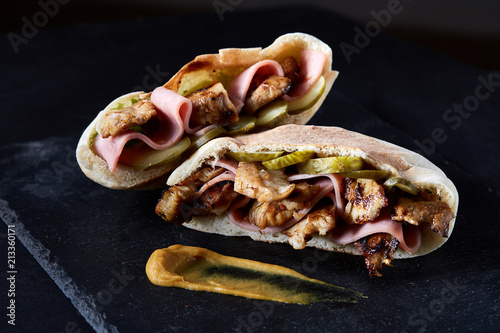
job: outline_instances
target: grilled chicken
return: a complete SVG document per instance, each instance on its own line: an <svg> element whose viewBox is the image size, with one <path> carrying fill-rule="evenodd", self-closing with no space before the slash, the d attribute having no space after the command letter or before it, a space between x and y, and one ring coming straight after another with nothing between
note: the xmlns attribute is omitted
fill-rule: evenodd
<svg viewBox="0 0 500 333"><path fill-rule="evenodd" d="M232 203L239 195L238 193L234 192L234 183L231 181L224 181L217 184L204 191L202 195L197 199L194 205L195 208L203 211L212 213L218 215L222 214L227 210Z"/></svg>
<svg viewBox="0 0 500 333"><path fill-rule="evenodd" d="M196 91L186 96L192 102L193 112L191 118L191 122L195 125L210 125L214 124L218 125L222 125L235 122L239 120L235 107L228 97L228 93L220 82L216 82L209 86Z"/></svg>
<svg viewBox="0 0 500 333"><path fill-rule="evenodd" d="M399 245L399 241L390 234L382 233L378 233L366 237L355 243L356 246L359 252L363 255L365 263L369 272L370 276L382 276L378 271L386 265L390 265L393 255Z"/></svg>
<svg viewBox="0 0 500 333"><path fill-rule="evenodd" d="M192 214L197 211L194 208L194 199L198 190L202 185L223 172L224 168L218 168L214 169L210 167L205 167L200 170L189 178L177 185L171 186L165 189L155 208L155 212L165 220L171 222L176 222L180 223L189 220ZM210 202L209 198L203 200Z"/></svg>
<svg viewBox="0 0 500 333"><path fill-rule="evenodd" d="M322 208L310 213L302 220L289 229L286 233L289 238L288 243L296 249L301 249L305 248L307 242L311 237L312 234L319 233L319 235L325 235L336 226L337 213L335 205L330 205L330 206Z"/></svg>
<svg viewBox="0 0 500 333"><path fill-rule="evenodd" d="M291 86L291 80L285 76L271 75L261 83L253 90L249 90L249 92L245 101L244 109L246 113L253 115L258 109L279 97L280 97L287 93Z"/></svg>
<svg viewBox="0 0 500 333"><path fill-rule="evenodd" d="M315 195L318 189L317 185L311 185L306 182L301 182L296 185L292 193L286 198L278 201L270 202L262 202L256 201L252 204L247 217L248 221L262 229L269 226L280 226L294 218L301 219L299 212L308 205L308 201Z"/></svg>
<svg viewBox="0 0 500 333"><path fill-rule="evenodd" d="M117 135L137 125L142 125L148 122L153 117L157 115L157 112L152 103L145 100L140 100L131 106L115 110L104 115L100 132L101 136L104 138Z"/></svg>
<svg viewBox="0 0 500 333"><path fill-rule="evenodd" d="M404 197L400 197L394 208L394 212L392 215L392 219L396 221L404 221L414 225L429 224L431 230L438 233L443 237L447 237L450 221L453 219L454 215L448 204L440 201L419 201Z"/></svg>
<svg viewBox="0 0 500 333"><path fill-rule="evenodd" d="M236 171L234 190L239 193L251 198L256 199L260 202L271 202L287 198L293 191L296 185L289 182L283 170L270 171L263 167L260 162L240 162Z"/></svg>
<svg viewBox="0 0 500 333"><path fill-rule="evenodd" d="M300 69L298 64L296 60L292 57L288 57L279 62L282 67L284 72L284 76L290 79L292 85L299 76L299 73Z"/></svg>
<svg viewBox="0 0 500 333"><path fill-rule="evenodd" d="M373 220L379 215L381 208L388 206L388 200L385 196L384 188L374 180L368 179L360 179L344 178L345 192L345 197L347 201L343 218L348 224L362 224Z"/></svg>

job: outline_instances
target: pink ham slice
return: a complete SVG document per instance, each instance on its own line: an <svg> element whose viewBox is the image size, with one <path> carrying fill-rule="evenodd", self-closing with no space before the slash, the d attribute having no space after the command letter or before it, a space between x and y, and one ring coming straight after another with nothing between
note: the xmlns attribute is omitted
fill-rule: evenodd
<svg viewBox="0 0 500 333"><path fill-rule="evenodd" d="M106 161L111 172L115 170L124 147L127 142L133 139L137 139L143 141L150 147L157 150L161 150L166 149L172 146L180 140L185 132L192 134L203 130L204 125L192 129L189 123L192 111L192 105L190 100L172 91L162 87L157 87L151 95L151 100L158 112L160 128L150 135L149 137L141 133L130 130L105 139L98 135L95 140L93 147L94 151Z"/></svg>
<svg viewBox="0 0 500 333"><path fill-rule="evenodd" d="M289 102L297 100L305 95L319 78L322 73L327 56L324 52L308 50L303 50L300 54L300 72L298 80L294 85L291 92L283 97ZM280 64L273 60L263 60L253 65L241 73L235 78L231 82L228 88L228 93L231 100L236 107L237 113L241 110L251 82L256 74L267 75L276 75L283 76L284 72Z"/></svg>
<svg viewBox="0 0 500 333"><path fill-rule="evenodd" d="M411 225L403 227L402 223L393 221L391 218L391 208L384 208L379 216L374 221L363 224L337 225L329 234L331 240L340 245L344 245L352 243L367 236L378 233L387 233L398 239L399 243L399 248L409 253L413 253L417 251L420 245L421 237L418 227L412 226Z"/></svg>
<svg viewBox="0 0 500 333"><path fill-rule="evenodd" d="M196 194L194 198L195 201L207 190L211 187L220 182L225 181L235 181L235 175L234 173L230 171L226 171L210 180L201 187Z"/></svg>

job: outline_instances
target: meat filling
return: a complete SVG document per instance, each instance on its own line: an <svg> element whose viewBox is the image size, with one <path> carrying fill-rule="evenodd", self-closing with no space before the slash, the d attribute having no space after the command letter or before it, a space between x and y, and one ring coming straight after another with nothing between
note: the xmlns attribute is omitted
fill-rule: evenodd
<svg viewBox="0 0 500 333"><path fill-rule="evenodd" d="M253 115L259 109L265 105L279 97L280 97L287 93L291 86L291 80L285 76L272 75L267 78L254 89L249 92L245 101L244 109L246 113Z"/></svg>
<svg viewBox="0 0 500 333"><path fill-rule="evenodd" d="M185 97L192 101L193 112L191 118L191 122L195 125L209 125L214 124L219 125L223 125L235 122L239 120L235 107L228 97L228 94L220 81L196 91Z"/></svg>
<svg viewBox="0 0 500 333"><path fill-rule="evenodd" d="M289 236L289 244L293 246L294 249L301 249L305 248L306 244L311 238L313 234L325 235L334 228L337 217L337 211L335 205L330 205L330 206L319 209L309 214L302 220L286 231L287 236Z"/></svg>
<svg viewBox="0 0 500 333"><path fill-rule="evenodd" d="M115 136L133 127L133 126L142 125L148 122L153 117L157 115L157 112L152 103L144 100L140 100L131 106L115 110L104 115L102 125L100 129L100 133L103 138L106 138L111 136Z"/></svg>
<svg viewBox="0 0 500 333"><path fill-rule="evenodd" d="M355 242L355 244L359 252L363 255L365 263L369 272L370 276L382 276L378 271L386 265L390 265L394 253L399 245L399 241L390 234L382 233L378 233L373 235L365 237L359 241Z"/></svg>
<svg viewBox="0 0 500 333"><path fill-rule="evenodd" d="M433 231L438 233L443 237L448 237L449 222L453 219L454 215L447 203L436 201L419 201L401 196L394 207L394 212L392 215L392 219L396 221L403 221L415 225L428 224Z"/></svg>
<svg viewBox="0 0 500 333"><path fill-rule="evenodd" d="M360 179L344 178L345 192L345 198L347 202L345 210L344 220L348 223L353 224L362 224L374 220L379 215L381 208L388 206L388 200L385 196L384 188L374 180L368 179Z"/></svg>

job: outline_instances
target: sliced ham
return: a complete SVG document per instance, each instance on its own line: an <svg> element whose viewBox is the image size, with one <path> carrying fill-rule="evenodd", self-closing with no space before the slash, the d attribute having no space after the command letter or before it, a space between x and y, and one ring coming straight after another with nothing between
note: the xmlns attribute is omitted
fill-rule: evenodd
<svg viewBox="0 0 500 333"><path fill-rule="evenodd" d="M210 161L209 164L213 167L214 167L218 166L226 169L230 171L234 174L236 174L236 171L238 167L238 162L234 160L224 158L220 158L222 159L214 160Z"/></svg>
<svg viewBox="0 0 500 333"><path fill-rule="evenodd" d="M403 227L403 224L392 220L390 215L391 209L389 208L384 208L380 215L374 221L362 224L338 225L330 232L329 236L332 241L340 245L344 245L352 243L367 236L378 233L388 233L398 239L400 248L409 253L413 253L417 251L420 245L420 240L421 236L417 226L407 226Z"/></svg>
<svg viewBox="0 0 500 333"><path fill-rule="evenodd" d="M320 174L316 175L304 174L296 174L288 177L288 180L291 181L303 180L317 178L325 177L329 178L333 186L334 193L329 193L325 194L331 197L336 206L339 213L343 213L345 208L344 200L343 199L341 190L342 182L342 177L337 174Z"/></svg>
<svg viewBox="0 0 500 333"><path fill-rule="evenodd" d="M148 136L135 131L129 130L114 136L109 137L105 139L98 135L95 140L93 147L94 151L106 161L111 172L115 170L121 154L126 143L134 138L143 141L150 147L157 150L161 150L169 148L180 140L185 132L191 134L202 131L205 126L200 126L193 128L190 127L189 122L192 110L192 105L190 100L172 91L162 87L157 87L151 95L151 101L157 110L157 114L160 126L155 132Z"/></svg>
<svg viewBox="0 0 500 333"><path fill-rule="evenodd" d="M194 200L196 201L205 191L213 186L218 183L224 181L233 181L233 183L235 179L235 175L232 171L227 171L215 177L204 184L198 191L195 196Z"/></svg>
<svg viewBox="0 0 500 333"><path fill-rule="evenodd" d="M307 50L303 50L300 54L300 69L298 81L294 85L289 93L282 98L290 102L297 100L304 96L318 80L322 73L327 56L325 53L317 51Z"/></svg>

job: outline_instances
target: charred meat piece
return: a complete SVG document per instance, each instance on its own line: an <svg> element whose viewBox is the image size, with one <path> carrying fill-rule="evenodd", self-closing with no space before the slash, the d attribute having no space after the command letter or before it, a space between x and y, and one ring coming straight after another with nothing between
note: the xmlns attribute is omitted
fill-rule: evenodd
<svg viewBox="0 0 500 333"><path fill-rule="evenodd" d="M365 263L368 269L370 276L382 276L378 271L386 265L390 265L394 253L399 245L399 241L390 234L382 233L379 233L366 237L355 243L356 246L359 252L363 255Z"/></svg>
<svg viewBox="0 0 500 333"><path fill-rule="evenodd" d="M332 230L335 226L337 215L337 211L335 205L330 205L330 206L322 208L310 213L302 220L289 229L286 233L289 237L289 244L293 246L296 249L301 249L305 248L307 242L311 237L312 234L319 233L319 235L326 235L328 231Z"/></svg>
<svg viewBox="0 0 500 333"><path fill-rule="evenodd" d="M291 80L285 76L271 75L260 84L251 92L249 88L249 92L245 101L244 109L246 113L253 115L258 109L279 97L280 97L287 93L291 86Z"/></svg>
<svg viewBox="0 0 500 333"><path fill-rule="evenodd" d="M299 77L299 73L300 69L298 64L296 60L292 57L288 57L279 62L282 67L284 72L284 76L290 79L292 85L294 84L295 80Z"/></svg>
<svg viewBox="0 0 500 333"><path fill-rule="evenodd" d="M194 207L198 209L218 215L222 214L228 209L231 204L239 195L238 193L234 192L234 183L231 181L224 181L220 182L206 190L196 201Z"/></svg>
<svg viewBox="0 0 500 333"><path fill-rule="evenodd" d="M218 125L222 125L235 122L239 120L235 107L228 97L228 93L220 82L216 82L209 86L196 91L186 96L192 102L193 112L191 118L191 122L195 125L210 125L214 124Z"/></svg>
<svg viewBox="0 0 500 333"><path fill-rule="evenodd" d="M362 224L373 220L379 215L381 208L388 206L388 200L385 196L384 188L374 180L368 179L360 179L344 178L345 196L347 202L343 219L350 224Z"/></svg>
<svg viewBox="0 0 500 333"><path fill-rule="evenodd" d="M260 162L240 162L236 171L234 190L239 193L251 198L256 199L260 202L270 202L280 200L290 195L294 189L295 185L289 182L283 170L270 171L263 167Z"/></svg>
<svg viewBox="0 0 500 333"><path fill-rule="evenodd" d="M115 136L137 125L142 125L148 122L153 117L157 115L157 112L152 103L145 100L140 100L131 106L115 110L104 115L104 117L100 131L101 136L104 138L111 136Z"/></svg>
<svg viewBox="0 0 500 333"><path fill-rule="evenodd" d="M171 222L181 223L188 220L196 210L193 208L194 204L194 199L198 190L202 185L223 172L224 168L216 168L206 167L201 169L190 177L179 184L166 188L156 206L155 212L165 220Z"/></svg>
<svg viewBox="0 0 500 333"><path fill-rule="evenodd" d="M419 201L401 196L394 207L394 212L392 215L392 219L396 221L404 221L414 225L429 224L429 228L443 237L448 237L449 222L454 218L454 214L448 204L440 201Z"/></svg>
<svg viewBox="0 0 500 333"><path fill-rule="evenodd" d="M189 204L193 199L195 195L195 191L188 186L177 185L168 187L163 193L155 208L155 212L166 221L170 222L181 223L190 218L189 210Z"/></svg>

